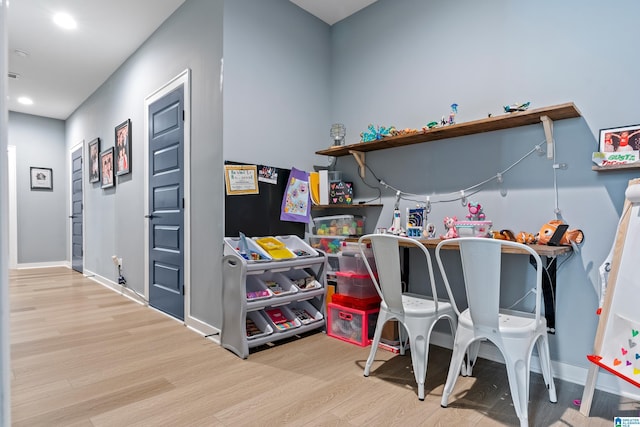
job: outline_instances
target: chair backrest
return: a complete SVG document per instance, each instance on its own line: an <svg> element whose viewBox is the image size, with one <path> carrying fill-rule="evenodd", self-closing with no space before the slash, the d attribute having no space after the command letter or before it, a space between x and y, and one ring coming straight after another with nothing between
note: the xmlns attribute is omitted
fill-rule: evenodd
<svg viewBox="0 0 640 427"><path fill-rule="evenodd" d="M503 248L505 252L516 253L522 252L533 257L536 262L536 295L535 314L536 320L540 320L541 288L543 267L539 255L527 245L515 242L497 239L468 237L443 240L436 248L436 258L444 280L448 286L448 281L445 269L441 259L440 251L444 245L458 245L459 247L468 306L475 326L497 329L500 298L501 270L501 264Z"/></svg>
<svg viewBox="0 0 640 427"><path fill-rule="evenodd" d="M404 313L402 302L402 286L400 254L400 245L419 248L422 252L427 268L429 283L437 311L438 303L438 295L436 289L431 258L428 249L417 240L388 234L371 234L360 237L359 242L359 249L367 269L378 292L390 310L397 313ZM369 264L365 251L367 241L371 243L377 270L377 278ZM450 290L447 286L448 297L452 299Z"/></svg>

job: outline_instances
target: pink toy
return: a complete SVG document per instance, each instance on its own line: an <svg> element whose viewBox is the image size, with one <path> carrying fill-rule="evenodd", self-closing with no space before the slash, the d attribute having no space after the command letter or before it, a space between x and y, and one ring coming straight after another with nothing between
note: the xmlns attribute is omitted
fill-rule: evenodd
<svg viewBox="0 0 640 427"><path fill-rule="evenodd" d="M478 203L469 202L467 206L468 206L469 214L465 216L468 220L473 221L481 221L485 219L485 214L483 213L482 206Z"/></svg>
<svg viewBox="0 0 640 427"><path fill-rule="evenodd" d="M447 230L445 235L441 235L440 238L443 239L457 238L458 236L457 230L455 226L458 217L454 216L452 217L445 217L444 220L444 226L446 230Z"/></svg>

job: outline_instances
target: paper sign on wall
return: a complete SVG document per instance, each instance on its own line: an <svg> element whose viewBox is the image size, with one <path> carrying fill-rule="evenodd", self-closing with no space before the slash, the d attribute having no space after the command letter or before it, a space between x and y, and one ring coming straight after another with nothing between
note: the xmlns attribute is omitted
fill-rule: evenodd
<svg viewBox="0 0 640 427"><path fill-rule="evenodd" d="M257 165L224 165L225 173L225 180L227 195L259 194L258 188L257 169Z"/></svg>

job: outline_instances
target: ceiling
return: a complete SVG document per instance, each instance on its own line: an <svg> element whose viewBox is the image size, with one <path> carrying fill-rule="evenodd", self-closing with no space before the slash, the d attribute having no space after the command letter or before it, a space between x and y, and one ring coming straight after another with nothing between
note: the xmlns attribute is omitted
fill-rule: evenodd
<svg viewBox="0 0 640 427"><path fill-rule="evenodd" d="M185 0L12 0L8 9L8 49L9 93L8 108L12 111L64 120L116 70ZM331 25L369 5L377 0L289 0ZM64 30L53 24L52 17L55 12L66 12L74 16L78 24L76 30ZM16 100L24 95L34 100L32 105L22 105Z"/></svg>

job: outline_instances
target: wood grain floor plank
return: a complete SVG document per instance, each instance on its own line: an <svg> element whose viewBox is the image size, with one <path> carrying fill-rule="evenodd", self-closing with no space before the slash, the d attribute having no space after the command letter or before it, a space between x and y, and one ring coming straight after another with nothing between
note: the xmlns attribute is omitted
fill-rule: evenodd
<svg viewBox="0 0 640 427"><path fill-rule="evenodd" d="M493 426L516 425L518 421L512 406L504 365L480 359L472 377L459 377L447 409L439 406L451 354L450 350L431 345L425 390L426 400L419 402L409 354L401 356L379 349L369 378L363 377L363 370L370 348L352 345L315 332L252 350L245 361L165 315L131 300L65 268L10 271L12 414L14 426L243 426L266 425L319 426ZM532 426L610 426L613 415L638 416L640 404L625 398L596 391L591 417L584 418L572 403L583 387L556 380L559 403L550 404L540 376L533 373L531 385L530 421Z"/></svg>

